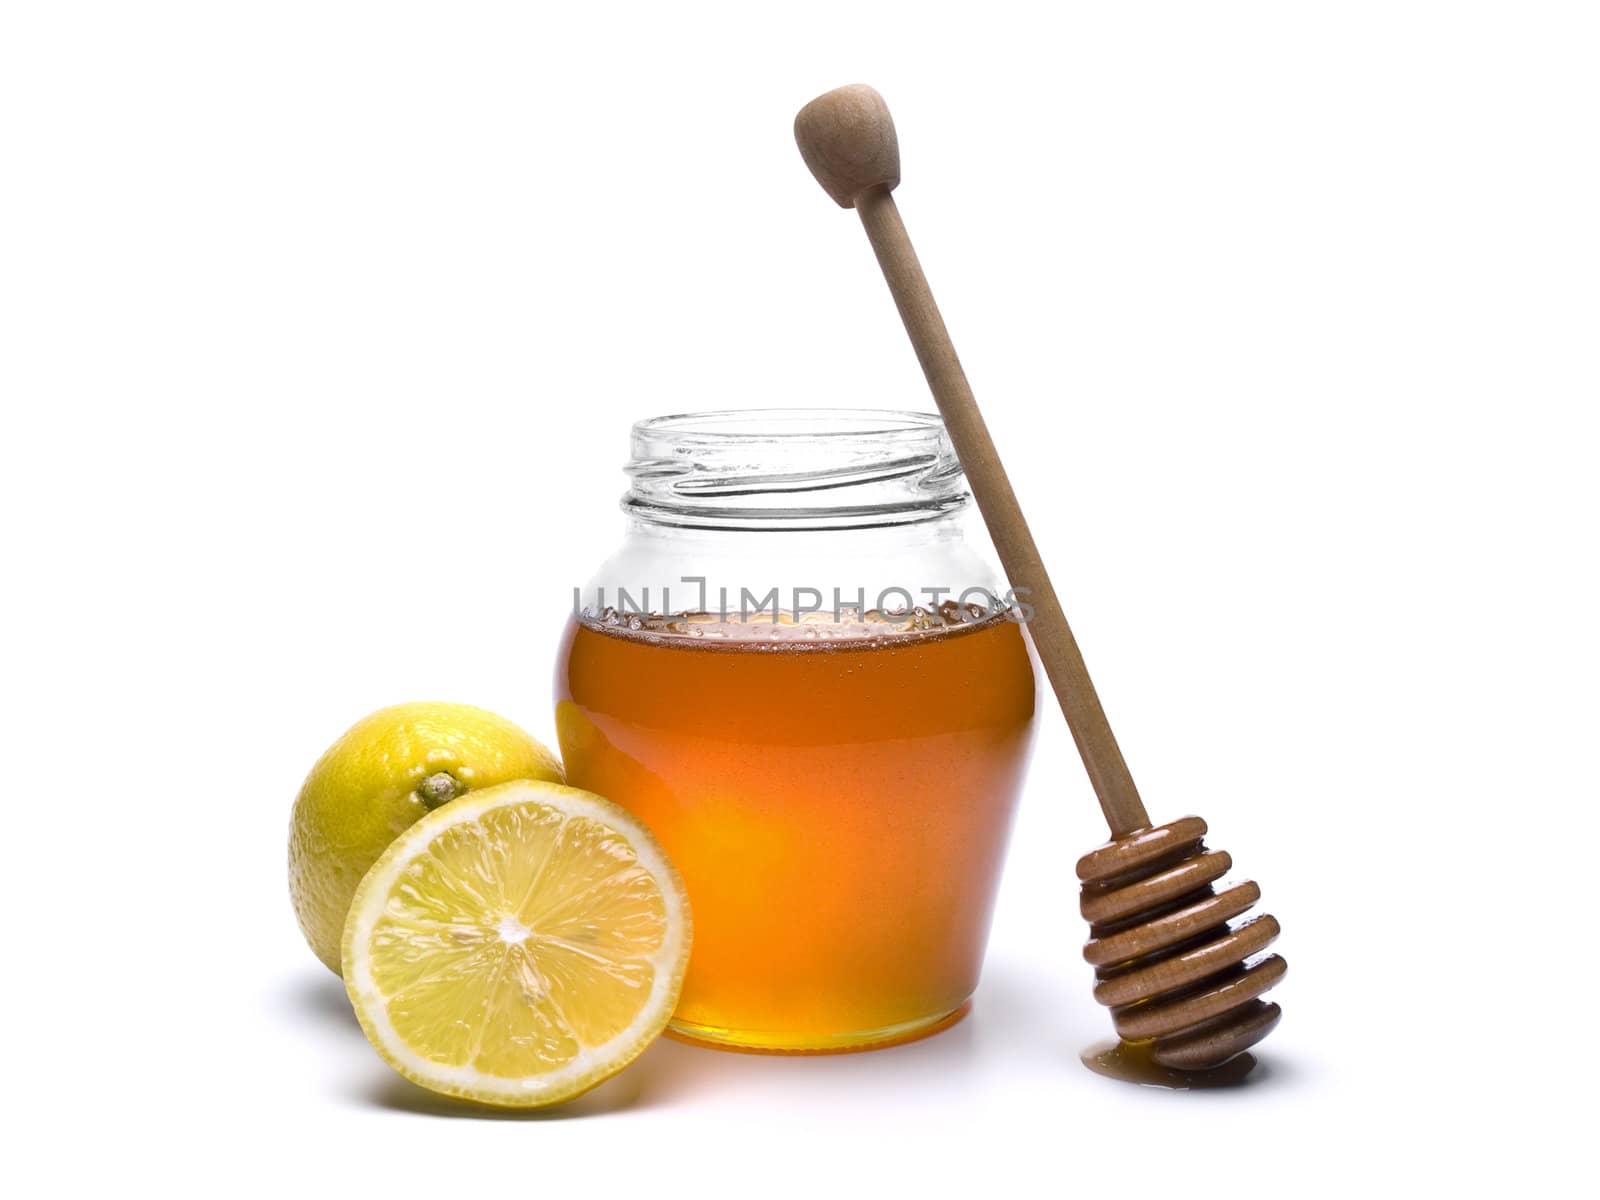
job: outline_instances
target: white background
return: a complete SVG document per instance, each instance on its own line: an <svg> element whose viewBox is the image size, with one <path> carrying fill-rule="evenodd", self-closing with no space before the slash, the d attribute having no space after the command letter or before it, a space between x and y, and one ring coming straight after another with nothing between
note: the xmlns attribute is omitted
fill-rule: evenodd
<svg viewBox="0 0 1600 1200"><path fill-rule="evenodd" d="M1586 4L604 5L319 3L6 4L0 15L0 343L6 1067L8 1170L38 1195L80 1184L403 1195L811 1193L1161 1195L1195 1169L1194 1194L1499 1187L1526 1173L1564 1192L1593 1119L1596 608L1595 404L1600 398L1600 30ZM457 698L500 710L550 740L550 668L570 593L615 540L628 424L682 408L800 404L931 406L861 232L810 180L790 141L792 112L817 92L861 79L885 92L901 128L904 213L1153 814L1202 813L1285 925L1284 1020L1251 1087L1185 1095L1126 1088L1082 1071L1076 1053L1109 1029L1090 996L1070 864L1105 833L1060 720L1044 720L973 1017L936 1040L866 1056L801 1060L724 1055L663 1042L589 1100L539 1119L495 1119L434 1099L388 1073L293 925L283 867L288 806L309 763L354 718L404 698Z"/></svg>

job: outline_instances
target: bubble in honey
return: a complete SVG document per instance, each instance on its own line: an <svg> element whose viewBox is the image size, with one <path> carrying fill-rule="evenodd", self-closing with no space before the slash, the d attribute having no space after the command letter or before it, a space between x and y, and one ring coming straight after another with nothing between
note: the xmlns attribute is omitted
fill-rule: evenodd
<svg viewBox="0 0 1600 1200"><path fill-rule="evenodd" d="M583 610L580 622L594 628L628 632L648 637L712 639L776 647L797 642L876 640L891 636L933 633L980 624L997 616L980 605L947 601L935 608L865 609L850 605L835 611L730 613L724 614L706 612L658 614L621 611L611 606Z"/></svg>

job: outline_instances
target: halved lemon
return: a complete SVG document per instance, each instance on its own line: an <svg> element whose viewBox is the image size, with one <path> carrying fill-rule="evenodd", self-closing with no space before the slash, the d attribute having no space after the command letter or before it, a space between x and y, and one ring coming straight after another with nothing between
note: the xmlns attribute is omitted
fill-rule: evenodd
<svg viewBox="0 0 1600 1200"><path fill-rule="evenodd" d="M626 1066L664 1029L678 1000L690 948L691 916L681 880L650 832L622 808L592 793L555 783L519 781L479 790L427 814L396 840L367 873L356 892L344 931L342 962L345 984L363 1029L380 1054L405 1077L436 1092L494 1105L531 1108L576 1097Z"/></svg>

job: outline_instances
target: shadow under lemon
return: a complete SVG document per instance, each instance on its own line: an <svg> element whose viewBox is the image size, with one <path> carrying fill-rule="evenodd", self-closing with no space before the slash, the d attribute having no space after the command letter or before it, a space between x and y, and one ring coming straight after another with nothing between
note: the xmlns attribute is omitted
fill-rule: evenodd
<svg viewBox="0 0 1600 1200"><path fill-rule="evenodd" d="M932 1094L933 1088L957 1086L977 1073L981 1030L965 1021L938 1036L863 1054L795 1056L732 1053L661 1037L619 1074L571 1101L541 1109L519 1110L480 1106L434 1094L387 1070L364 1078L354 1097L360 1102L378 1108L446 1119L535 1120L582 1119L720 1097L723 1103L753 1103L767 1097L829 1105L841 1094L857 1098L880 1091L886 1103L913 1094Z"/></svg>

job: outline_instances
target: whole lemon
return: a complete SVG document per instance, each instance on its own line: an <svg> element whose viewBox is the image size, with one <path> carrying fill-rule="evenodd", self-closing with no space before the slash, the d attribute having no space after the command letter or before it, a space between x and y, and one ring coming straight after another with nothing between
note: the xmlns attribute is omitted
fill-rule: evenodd
<svg viewBox="0 0 1600 1200"><path fill-rule="evenodd" d="M294 803L289 838L289 885L299 925L313 951L335 974L340 972L341 941L348 910L361 879L395 839L424 814L474 790L517 780L564 782L562 765L544 746L513 723L493 713L464 704L412 703L383 708L354 725L323 754L307 777Z"/></svg>

